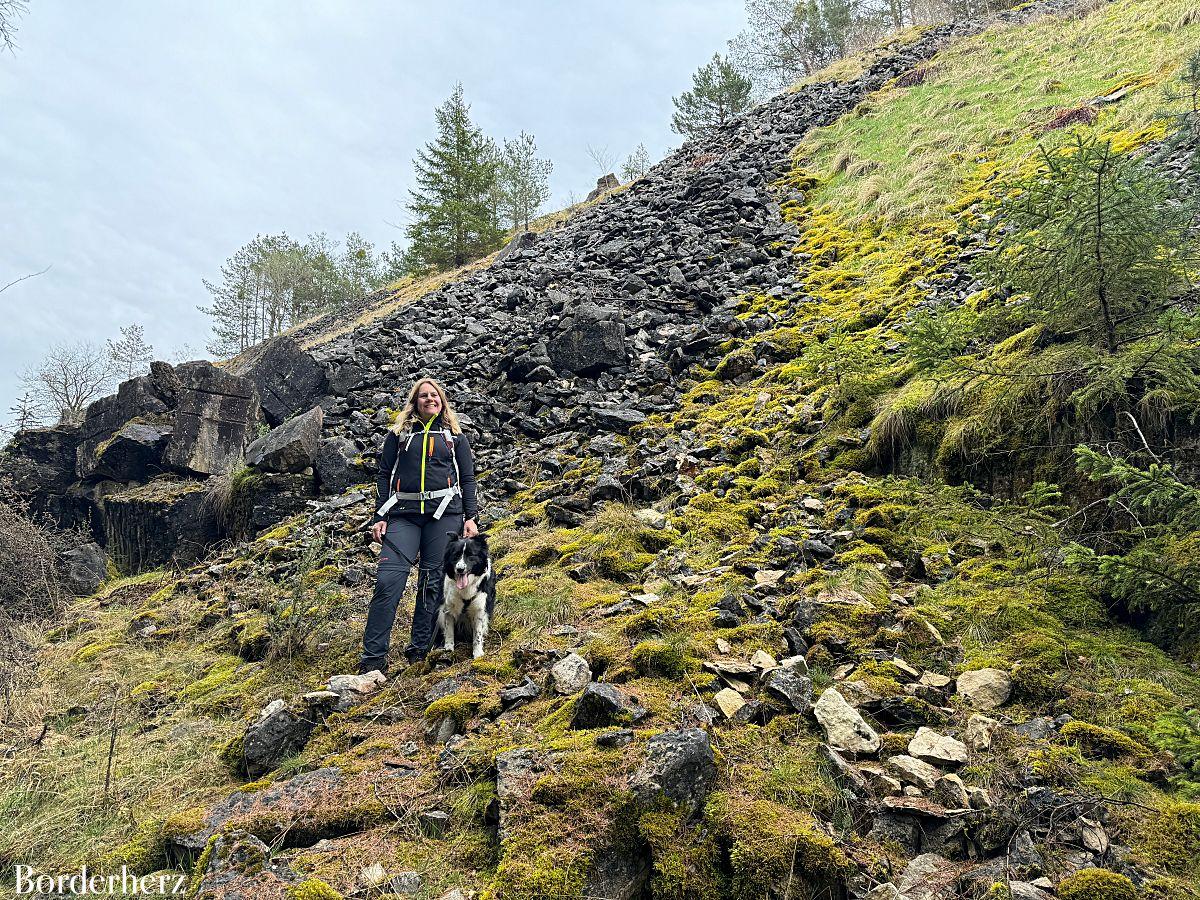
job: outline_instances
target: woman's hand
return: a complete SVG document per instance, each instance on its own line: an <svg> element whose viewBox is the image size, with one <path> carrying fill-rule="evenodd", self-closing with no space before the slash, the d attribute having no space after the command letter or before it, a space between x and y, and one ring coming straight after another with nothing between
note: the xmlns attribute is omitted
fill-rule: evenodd
<svg viewBox="0 0 1200 900"><path fill-rule="evenodd" d="M463 534L464 538L470 538L479 534L479 529L474 519L467 519L464 523Z"/></svg>
<svg viewBox="0 0 1200 900"><path fill-rule="evenodd" d="M381 544L386 531L387 525L386 521L380 521L371 525L370 529L370 533L374 541Z"/></svg>

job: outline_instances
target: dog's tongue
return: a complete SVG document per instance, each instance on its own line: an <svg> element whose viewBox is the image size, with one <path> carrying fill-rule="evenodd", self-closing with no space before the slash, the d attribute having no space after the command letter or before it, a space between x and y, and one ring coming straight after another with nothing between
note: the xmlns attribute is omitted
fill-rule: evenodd
<svg viewBox="0 0 1200 900"><path fill-rule="evenodd" d="M466 588L467 584L468 574L459 574L456 579L456 585L458 589L463 590Z"/></svg>

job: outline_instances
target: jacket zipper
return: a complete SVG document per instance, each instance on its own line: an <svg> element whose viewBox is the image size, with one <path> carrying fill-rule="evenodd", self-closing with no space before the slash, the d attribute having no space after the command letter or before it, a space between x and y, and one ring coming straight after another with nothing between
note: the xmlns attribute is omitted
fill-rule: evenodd
<svg viewBox="0 0 1200 900"><path fill-rule="evenodd" d="M428 454L432 448L428 446L430 428L437 416L431 418L424 424L424 433L422 446L421 463L420 492L424 493L426 489L425 484L426 460ZM425 512L425 500L420 500L420 510L422 514Z"/></svg>

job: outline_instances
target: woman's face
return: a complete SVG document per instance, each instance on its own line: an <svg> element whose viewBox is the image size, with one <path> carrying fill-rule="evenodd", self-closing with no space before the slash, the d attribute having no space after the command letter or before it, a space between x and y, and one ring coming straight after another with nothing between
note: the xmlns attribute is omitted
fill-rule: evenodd
<svg viewBox="0 0 1200 900"><path fill-rule="evenodd" d="M418 414L421 418L426 420L438 414L442 407L441 400L436 390L431 384L426 383L420 386L416 395L416 406Z"/></svg>

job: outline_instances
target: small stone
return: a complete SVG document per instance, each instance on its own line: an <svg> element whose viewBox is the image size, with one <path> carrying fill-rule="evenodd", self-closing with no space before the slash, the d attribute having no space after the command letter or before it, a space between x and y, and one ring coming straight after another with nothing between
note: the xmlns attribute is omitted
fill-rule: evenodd
<svg viewBox="0 0 1200 900"><path fill-rule="evenodd" d="M902 659L898 657L893 657L892 664L900 671L901 675L911 681L919 679L921 673L907 663Z"/></svg>
<svg viewBox="0 0 1200 900"><path fill-rule="evenodd" d="M750 662L756 669L767 670L775 668L779 665L772 655L760 649L751 656Z"/></svg>
<svg viewBox="0 0 1200 900"><path fill-rule="evenodd" d="M947 774L939 778L934 786L932 795L934 800L951 809L971 809L970 799L966 789L960 777L955 774Z"/></svg>
<svg viewBox="0 0 1200 900"><path fill-rule="evenodd" d="M954 679L946 675L930 671L926 671L921 676L918 683L923 686L937 689L939 690L947 688L954 683Z"/></svg>
<svg viewBox="0 0 1200 900"><path fill-rule="evenodd" d="M931 790L943 773L932 765L907 755L897 755L887 759L887 767L903 781L916 785L926 790Z"/></svg>
<svg viewBox="0 0 1200 900"><path fill-rule="evenodd" d="M1010 676L1004 671L993 668L985 668L964 673L957 678L957 691L967 704L977 709L988 710L1001 706L1007 701L1011 693L1012 685Z"/></svg>
<svg viewBox="0 0 1200 900"><path fill-rule="evenodd" d="M980 714L973 714L968 721L964 735L965 742L972 750L981 751L991 749L994 733L1001 727L999 722L995 720Z"/></svg>
<svg viewBox="0 0 1200 900"><path fill-rule="evenodd" d="M732 719L737 712L745 705L746 701L738 692L730 688L723 688L714 695L713 701L717 708L726 719Z"/></svg>
<svg viewBox="0 0 1200 900"><path fill-rule="evenodd" d="M965 763L968 758L968 749L965 744L953 738L941 734L926 727L921 727L908 745L909 754L920 759L937 764L957 765Z"/></svg>
<svg viewBox="0 0 1200 900"><path fill-rule="evenodd" d="M554 664L550 672L550 677L555 691L561 695L572 695L581 691L588 685L592 678L592 673L588 664L581 656L572 652Z"/></svg>
<svg viewBox="0 0 1200 900"><path fill-rule="evenodd" d="M423 832L430 837L439 837L445 833L449 826L451 817L448 812L438 809L423 811L419 817L418 822Z"/></svg>

